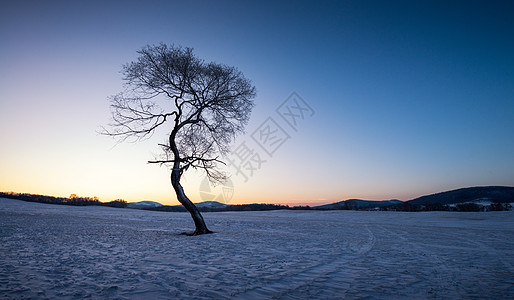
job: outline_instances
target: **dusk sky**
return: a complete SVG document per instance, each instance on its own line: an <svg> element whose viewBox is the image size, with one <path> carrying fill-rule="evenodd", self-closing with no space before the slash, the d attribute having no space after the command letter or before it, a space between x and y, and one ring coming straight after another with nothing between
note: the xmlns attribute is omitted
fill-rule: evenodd
<svg viewBox="0 0 514 300"><path fill-rule="evenodd" d="M200 58L237 67L256 87L255 107L246 131L233 145L234 149L243 144L266 161L245 178L229 166L234 194L229 203L273 203L318 205L353 198L376 200L396 199L407 200L423 195L463 187L493 185L514 186L514 1L115 1L3 1L0 8L0 192L24 192L68 197L72 193L83 196L98 196L103 202L120 198L129 201L153 200L166 204L177 204L166 168L147 164L159 151L157 144L165 139L165 131L159 131L148 141L119 144L97 132L110 121L109 96L122 91L122 65L136 59L138 50L147 45L163 43L192 47ZM289 138L269 154L257 142L255 133L264 122L275 122ZM192 171L182 179L185 190L193 202L204 201L200 193L203 173ZM305 108L292 127L278 112L292 103L291 94ZM211 194L223 193L218 186Z"/></svg>

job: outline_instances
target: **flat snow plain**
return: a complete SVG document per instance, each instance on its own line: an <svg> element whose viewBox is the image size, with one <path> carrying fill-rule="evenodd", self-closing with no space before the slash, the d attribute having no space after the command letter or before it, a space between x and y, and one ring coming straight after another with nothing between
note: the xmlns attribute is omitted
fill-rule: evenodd
<svg viewBox="0 0 514 300"><path fill-rule="evenodd" d="M100 207L71 207L0 199L0 299L34 298L39 299L174 299L178 298L195 299L342 299L368 298L375 299L470 299L514 299L514 212L463 213L449 212L414 213L338 211L288 211L204 213L205 221L215 234L191 237L179 233L193 230L193 223L188 213L170 213Z"/></svg>

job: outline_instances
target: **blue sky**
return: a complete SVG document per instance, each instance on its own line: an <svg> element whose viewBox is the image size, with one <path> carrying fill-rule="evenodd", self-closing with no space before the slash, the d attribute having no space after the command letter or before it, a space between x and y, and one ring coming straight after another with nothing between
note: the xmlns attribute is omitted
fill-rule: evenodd
<svg viewBox="0 0 514 300"><path fill-rule="evenodd" d="M315 114L303 120L295 132L281 123L291 136L246 182L241 176L233 175L234 196L230 201L236 203L254 202L319 204L353 198L380 199L398 198L406 200L423 194L476 185L514 185L514 25L512 1L312 1L109 1L17 1L2 4L0 12L0 110L2 114L0 121L0 190L68 196L72 193L109 200L121 198L131 201L146 200L175 203L166 169L145 163L159 152L156 144L163 140L165 132L160 132L151 140L136 144L119 144L95 132L109 121L108 97L122 90L121 66L137 57L136 51L145 45L163 42L192 47L200 58L238 67L255 84L258 94L247 134L236 141L234 147L245 141L259 151L250 136L267 117L280 119L274 110L294 91L314 109ZM202 175L193 172L184 179L185 190L194 201L202 201L198 191Z"/></svg>

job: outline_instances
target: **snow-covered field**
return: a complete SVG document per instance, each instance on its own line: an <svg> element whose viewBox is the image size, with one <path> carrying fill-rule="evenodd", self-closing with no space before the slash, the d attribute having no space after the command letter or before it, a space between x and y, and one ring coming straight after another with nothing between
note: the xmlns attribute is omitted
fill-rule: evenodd
<svg viewBox="0 0 514 300"><path fill-rule="evenodd" d="M204 213L204 219L215 234L193 237L179 234L193 229L192 221L187 213L167 213L103 207L82 207L60 206L0 199L0 298L75 299L87 298L116 299L226 299L338 299L342 298L415 299L435 298L452 299L472 298L491 299L514 299L514 212L461 213L451 212L412 213L337 211L315 212L307 211L240 212Z"/></svg>

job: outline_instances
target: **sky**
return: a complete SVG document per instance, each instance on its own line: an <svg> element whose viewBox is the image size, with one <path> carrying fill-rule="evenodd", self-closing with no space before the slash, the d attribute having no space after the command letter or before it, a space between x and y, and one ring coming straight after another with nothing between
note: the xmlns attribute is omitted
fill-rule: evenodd
<svg viewBox="0 0 514 300"><path fill-rule="evenodd" d="M67 197L71 194L99 197L103 202L121 198L131 201L153 200L166 204L178 204L170 184L169 169L146 163L160 152L157 145L165 139L166 130L156 132L152 139L136 143L119 143L97 132L110 121L109 97L123 90L122 65L137 59L137 51L146 45L164 43L192 47L199 58L236 67L257 87L255 106L245 134L236 138L226 171L232 174L230 183L215 187L203 184L204 173L189 170L183 179L184 189L194 203L214 199L227 203L277 203L295 205L318 205L353 198L376 200L396 199L407 200L423 195L469 186L514 185L514 2L510 1L8 1L0 6L0 190ZM264 144L259 133L273 126L281 143L270 148ZM237 172L239 150L246 149L254 158L251 170L243 168ZM288 107L295 117L284 114Z"/></svg>

